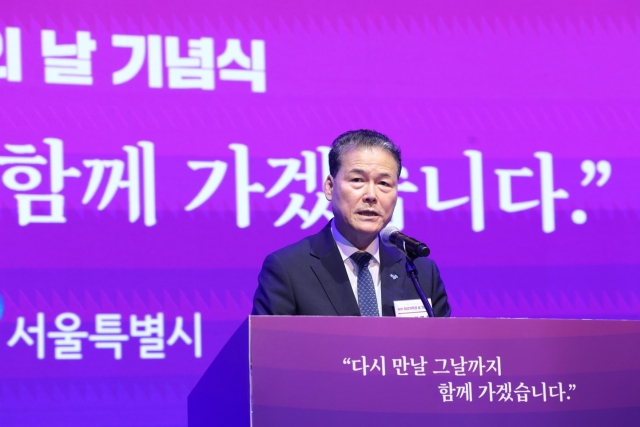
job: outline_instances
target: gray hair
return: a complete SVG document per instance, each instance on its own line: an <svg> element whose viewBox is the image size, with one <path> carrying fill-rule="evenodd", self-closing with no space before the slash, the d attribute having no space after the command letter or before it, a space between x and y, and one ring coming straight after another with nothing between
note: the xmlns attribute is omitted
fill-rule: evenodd
<svg viewBox="0 0 640 427"><path fill-rule="evenodd" d="M364 148L379 148L384 150L391 154L396 161L398 166L397 173L399 178L402 169L401 156L401 150L386 136L376 131L363 129L363 130L348 131L340 135L333 141L329 155L329 164L330 174L335 178L342 164L341 157L344 153L353 149Z"/></svg>

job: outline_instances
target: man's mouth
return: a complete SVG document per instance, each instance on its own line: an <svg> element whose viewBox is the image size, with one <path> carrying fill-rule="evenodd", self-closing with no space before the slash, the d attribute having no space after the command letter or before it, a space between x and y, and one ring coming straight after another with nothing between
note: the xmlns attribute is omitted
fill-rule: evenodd
<svg viewBox="0 0 640 427"><path fill-rule="evenodd" d="M376 217L380 215L376 212L372 211L361 211L357 213L359 214L357 215L361 215L369 217Z"/></svg>

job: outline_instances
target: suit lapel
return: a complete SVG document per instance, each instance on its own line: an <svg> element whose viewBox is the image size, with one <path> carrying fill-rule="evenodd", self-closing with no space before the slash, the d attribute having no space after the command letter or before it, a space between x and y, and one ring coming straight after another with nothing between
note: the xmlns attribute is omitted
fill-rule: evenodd
<svg viewBox="0 0 640 427"><path fill-rule="evenodd" d="M315 236L316 238L312 244L312 251L311 256L316 258L311 264L311 268L319 280L331 303L339 316L360 316L360 311L356 300L341 256L331 232L331 222Z"/></svg>
<svg viewBox="0 0 640 427"><path fill-rule="evenodd" d="M381 243L380 246L380 272L381 284L382 306L382 316L395 316L394 301L403 299L405 284L406 286L407 275L404 262L406 257L399 251L388 248Z"/></svg>

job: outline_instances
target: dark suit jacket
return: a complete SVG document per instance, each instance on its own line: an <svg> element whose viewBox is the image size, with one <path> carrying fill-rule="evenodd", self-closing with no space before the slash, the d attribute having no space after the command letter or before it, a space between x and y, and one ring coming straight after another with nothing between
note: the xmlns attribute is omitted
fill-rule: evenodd
<svg viewBox="0 0 640 427"><path fill-rule="evenodd" d="M253 315L297 315L320 316L360 316L359 308L350 284L346 269L331 231L330 223L317 234L307 237L296 243L283 248L267 256L258 277L259 285L254 296ZM382 307L382 316L395 316L393 301L397 300L420 299L410 278L405 271L405 254L394 248L390 248L380 244L380 268ZM426 296L431 298L435 317L450 317L450 308L444 286L437 267L433 261L427 258L420 258L414 262L418 270L418 278Z"/></svg>

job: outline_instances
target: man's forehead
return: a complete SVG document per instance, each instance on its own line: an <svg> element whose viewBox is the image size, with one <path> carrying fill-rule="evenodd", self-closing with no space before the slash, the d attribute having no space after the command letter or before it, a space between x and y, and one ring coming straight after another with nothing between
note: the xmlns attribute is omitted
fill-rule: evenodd
<svg viewBox="0 0 640 427"><path fill-rule="evenodd" d="M393 171L397 169L397 163L394 157L385 150L378 148L359 148L343 153L342 159L342 166L346 173L358 168L361 171L368 171L372 169L387 170Z"/></svg>
<svg viewBox="0 0 640 427"><path fill-rule="evenodd" d="M354 168L345 168L345 174L360 174L365 175L372 174L376 176L385 177L393 177L395 176L394 172L392 168L361 168L357 166L352 167Z"/></svg>
<svg viewBox="0 0 640 427"><path fill-rule="evenodd" d="M379 164L387 163L396 164L395 158L386 150L376 147L360 147L351 149L342 153L342 164L351 163L381 163Z"/></svg>

